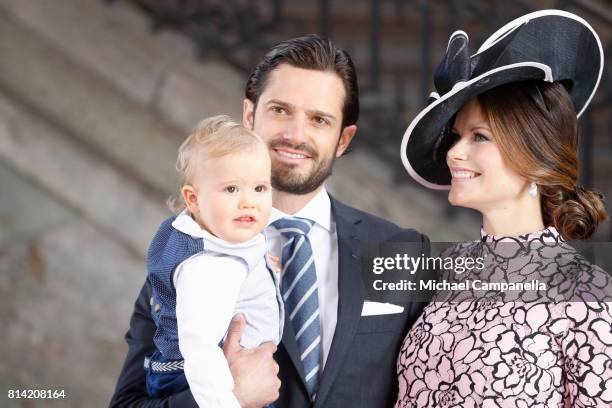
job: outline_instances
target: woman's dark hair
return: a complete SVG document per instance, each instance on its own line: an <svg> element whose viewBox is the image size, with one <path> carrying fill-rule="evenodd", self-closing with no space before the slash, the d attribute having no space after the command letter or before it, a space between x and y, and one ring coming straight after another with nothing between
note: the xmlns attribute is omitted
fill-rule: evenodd
<svg viewBox="0 0 612 408"><path fill-rule="evenodd" d="M608 218L601 194L578 186L579 168L579 137L577 117L573 103L565 87L560 82L548 83L540 81L526 81L501 86L480 95L478 99L483 110L488 119L501 154L507 164L521 176L536 183L541 195L542 214L545 225L555 227L564 238L578 240L587 239L593 235L600 223Z"/></svg>
<svg viewBox="0 0 612 408"><path fill-rule="evenodd" d="M255 68L249 77L246 85L245 96L257 106L258 100L266 86L269 74L281 64L288 64L294 67L313 70L334 72L341 78L345 91L345 97L342 110L342 128L355 124L359 116L359 107L358 86L356 72L350 56L342 49L337 47L330 41L313 34L300 37L281 42L272 48Z"/></svg>

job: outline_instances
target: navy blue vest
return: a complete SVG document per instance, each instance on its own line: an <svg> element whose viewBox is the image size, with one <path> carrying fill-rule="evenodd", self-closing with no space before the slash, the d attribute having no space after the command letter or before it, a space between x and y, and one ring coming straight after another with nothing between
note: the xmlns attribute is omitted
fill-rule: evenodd
<svg viewBox="0 0 612 408"><path fill-rule="evenodd" d="M182 360L183 358L179 350L177 321L176 316L176 292L173 282L173 275L176 268L183 261L204 250L203 238L194 238L172 227L172 223L177 216L173 216L163 222L154 237L148 251L147 260L147 268L152 290L151 309L152 316L157 328L154 338L154 342L158 350L163 356L165 360Z"/></svg>

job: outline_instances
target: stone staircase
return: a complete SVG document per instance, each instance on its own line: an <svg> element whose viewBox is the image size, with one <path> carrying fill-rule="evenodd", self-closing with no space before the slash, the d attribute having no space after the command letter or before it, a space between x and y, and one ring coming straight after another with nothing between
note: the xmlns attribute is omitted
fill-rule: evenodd
<svg viewBox="0 0 612 408"><path fill-rule="evenodd" d="M144 253L159 222L170 215L163 202L176 187L173 165L180 142L201 117L224 112L238 117L240 110L242 75L218 61L195 62L186 40L169 34L153 39L148 33L146 18L123 3L110 8L101 2L72 0L56 2L1 0L0 5L0 186L0 291L3 338L9 352L0 368L1 389L65 389L66 397L57 406L103 406L108 404L126 349L123 339L134 300L145 277ZM5 401L2 406L47 406L48 400Z"/></svg>

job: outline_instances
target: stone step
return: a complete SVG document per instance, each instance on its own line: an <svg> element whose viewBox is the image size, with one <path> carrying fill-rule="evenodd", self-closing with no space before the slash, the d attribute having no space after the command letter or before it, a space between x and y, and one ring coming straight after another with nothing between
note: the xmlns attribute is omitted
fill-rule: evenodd
<svg viewBox="0 0 612 408"><path fill-rule="evenodd" d="M0 87L11 99L19 101L41 116L61 127L64 133L95 150L101 157L130 173L151 189L166 194L176 189L173 165L178 147L185 134L159 120L154 113L132 100L127 98L111 84L67 58L57 49L44 41L34 32L21 25L0 8L0 60L12 62L3 65Z"/></svg>
<svg viewBox="0 0 612 408"><path fill-rule="evenodd" d="M36 236L26 241L5 240L1 238L2 258L0 265L0 322L3 328L3 344L7 352L0 367L0 382L6 389L56 389L65 391L66 398L54 400L53 405L59 407L108 406L127 348L123 338L127 328L134 301L146 275L143 258L135 256L124 244L80 217L74 216L57 226L39 231ZM5 407L49 407L49 399L29 400L28 405L13 405L9 403ZM42 203L35 210L45 214L48 208Z"/></svg>
<svg viewBox="0 0 612 408"><path fill-rule="evenodd" d="M0 160L0 182L3 192L12 192L8 194L0 194L0 241L5 242L15 241L22 242L36 238L41 232L56 228L68 221L74 215L67 208L31 183L27 182L18 172L8 166L5 162Z"/></svg>
<svg viewBox="0 0 612 408"><path fill-rule="evenodd" d="M203 117L221 113L225 113L240 119L243 94L244 75L221 61L213 58L202 61L195 60L192 42L180 35L166 30L152 37L148 18L125 2L114 2L110 5L103 1L62 0L54 3L51 8L45 0L0 0L0 5L10 17L39 35L58 52L90 71L160 117L185 132L193 128Z"/></svg>
<svg viewBox="0 0 612 408"><path fill-rule="evenodd" d="M0 93L0 160L8 167L28 180L73 213L75 218L83 218L129 249L134 255L143 258L153 235L161 221L171 215L164 205L164 196L141 184L136 178L101 158L95 151L67 136L53 123L39 117L25 106L17 104L14 99L9 99L6 94Z"/></svg>

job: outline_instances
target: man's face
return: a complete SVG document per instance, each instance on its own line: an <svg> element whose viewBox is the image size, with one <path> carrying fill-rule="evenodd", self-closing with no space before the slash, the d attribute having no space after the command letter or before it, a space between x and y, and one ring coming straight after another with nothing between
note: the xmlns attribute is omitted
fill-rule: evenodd
<svg viewBox="0 0 612 408"><path fill-rule="evenodd" d="M272 186L276 190L293 194L307 194L317 189L331 173L334 160L345 151L356 131L355 125L342 128L342 109L345 97L345 91L341 78L335 73L297 68L287 64L281 64L269 74L267 85L261 95L256 108L249 99L244 102L244 123L262 137L269 147L272 161Z"/></svg>

